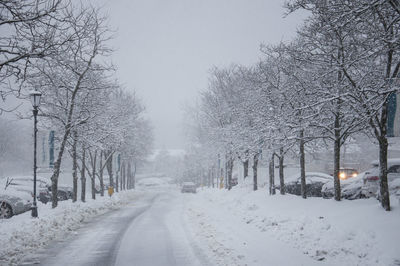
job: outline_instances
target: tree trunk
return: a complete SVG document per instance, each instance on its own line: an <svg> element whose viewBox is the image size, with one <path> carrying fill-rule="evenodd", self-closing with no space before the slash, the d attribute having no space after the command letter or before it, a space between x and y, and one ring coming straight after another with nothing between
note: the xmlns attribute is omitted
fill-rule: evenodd
<svg viewBox="0 0 400 266"><path fill-rule="evenodd" d="M276 194L274 180L275 182L274 171L275 166L274 163L274 154L273 152L269 165L269 191L270 195L274 195Z"/></svg>
<svg viewBox="0 0 400 266"><path fill-rule="evenodd" d="M137 166L136 161L134 164L134 170L132 176L132 188L135 189L136 174Z"/></svg>
<svg viewBox="0 0 400 266"><path fill-rule="evenodd" d="M125 161L122 165L122 188L120 189L126 190L126 165Z"/></svg>
<svg viewBox="0 0 400 266"><path fill-rule="evenodd" d="M247 176L248 177L249 161L249 159L246 159L243 163L244 174L244 178L245 180Z"/></svg>
<svg viewBox="0 0 400 266"><path fill-rule="evenodd" d="M257 178L258 160L258 153L256 153L253 158L253 190L256 191L258 189Z"/></svg>
<svg viewBox="0 0 400 266"><path fill-rule="evenodd" d="M106 157L107 157L111 156L110 157L106 163L106 165L107 171L109 175L109 185L115 187L113 177L113 158L112 160L113 154L112 156L111 151L109 151L106 153Z"/></svg>
<svg viewBox="0 0 400 266"><path fill-rule="evenodd" d="M128 161L127 165L126 182L126 187L127 189L131 189L131 163L132 162Z"/></svg>
<svg viewBox="0 0 400 266"><path fill-rule="evenodd" d="M225 169L221 168L221 175L220 179L221 177L220 184L220 189L222 189L224 184L223 181L224 183L224 170Z"/></svg>
<svg viewBox="0 0 400 266"><path fill-rule="evenodd" d="M388 185L387 172L387 156L388 144L387 139L384 135L379 141L379 149L380 175L380 186L381 204L383 208L387 211L390 211L390 202Z"/></svg>
<svg viewBox="0 0 400 266"><path fill-rule="evenodd" d="M302 198L306 199L307 197L306 185L305 170L305 154L304 145L305 147L304 138L304 130L301 130L300 133L299 150L300 148L300 161L301 179L301 194Z"/></svg>
<svg viewBox="0 0 400 266"><path fill-rule="evenodd" d="M92 199L94 199L96 198L96 194L95 181L96 176L97 154L97 149L94 154L92 165L92 169L91 184L91 189Z"/></svg>
<svg viewBox="0 0 400 266"><path fill-rule="evenodd" d="M387 211L391 210L388 184L387 173L388 168L387 161L388 146L387 135L387 115L388 111L387 100L382 107L381 120L382 126L380 131L381 135L378 140L379 142L379 150L380 174L379 179L380 177L380 186L381 204L383 208Z"/></svg>
<svg viewBox="0 0 400 266"><path fill-rule="evenodd" d="M279 170L280 188L280 193L281 195L285 195L285 191L284 174L284 166L283 168L284 160L284 155L283 148L280 148L279 166Z"/></svg>
<svg viewBox="0 0 400 266"><path fill-rule="evenodd" d="M120 171L121 170L120 167L120 155L117 155L116 169L115 184L115 191L118 192L119 192L120 175L121 174Z"/></svg>
<svg viewBox="0 0 400 266"><path fill-rule="evenodd" d="M119 192L119 183L120 179L119 181L120 177L119 179L120 172L118 171L116 172L115 181L115 191L118 192Z"/></svg>
<svg viewBox="0 0 400 266"><path fill-rule="evenodd" d="M73 162L73 168L72 172L73 178L73 202L75 202L77 201L78 181L78 175L77 170L78 172L77 161L77 132L78 131L74 130L73 135L72 158Z"/></svg>
<svg viewBox="0 0 400 266"><path fill-rule="evenodd" d="M229 177L228 171L229 167L228 166L228 162L227 157L226 155L225 168L225 189L228 189L228 180L229 182L228 177L229 179L228 175Z"/></svg>
<svg viewBox="0 0 400 266"><path fill-rule="evenodd" d="M230 158L228 161L228 190L231 190L232 186L232 182L233 166L233 158Z"/></svg>
<svg viewBox="0 0 400 266"><path fill-rule="evenodd" d="M52 192L52 208L56 208L58 204L58 196L57 198L58 192L58 180L60 172L61 167L61 163L67 139L70 133L70 128L66 126L66 130L64 134L63 139L61 143L57 159L55 163L54 164L53 173L51 177L52 186L51 184Z"/></svg>
<svg viewBox="0 0 400 266"><path fill-rule="evenodd" d="M86 190L86 179L85 175L86 167L86 161L85 159L86 155L86 151L84 147L82 147L83 150L82 155L82 159L81 176L81 201L84 202L85 202Z"/></svg>
<svg viewBox="0 0 400 266"><path fill-rule="evenodd" d="M104 172L103 163L103 152L101 149L100 154L99 172L100 186L100 194L103 198L104 196L104 187L103 170Z"/></svg>
<svg viewBox="0 0 400 266"><path fill-rule="evenodd" d="M335 193L334 198L336 201L340 201L341 199L340 178L339 180L340 160L340 145L341 147L340 138L340 123L339 119L340 119L338 114L336 114L334 124L335 128L334 132L335 136L334 147L334 189Z"/></svg>
<svg viewBox="0 0 400 266"><path fill-rule="evenodd" d="M215 186L215 179L214 181L215 175L215 170L214 165L211 169L211 185L213 189Z"/></svg>
<svg viewBox="0 0 400 266"><path fill-rule="evenodd" d="M213 187L213 168L210 168L209 171L209 187Z"/></svg>
<svg viewBox="0 0 400 266"><path fill-rule="evenodd" d="M123 181L123 164L122 161L120 165L119 178L119 190L122 191Z"/></svg>

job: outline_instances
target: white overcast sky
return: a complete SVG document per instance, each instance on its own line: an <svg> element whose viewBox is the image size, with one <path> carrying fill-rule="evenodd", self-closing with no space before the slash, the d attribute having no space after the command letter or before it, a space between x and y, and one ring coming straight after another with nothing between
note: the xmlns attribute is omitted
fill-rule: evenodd
<svg viewBox="0 0 400 266"><path fill-rule="evenodd" d="M184 143L181 125L183 117L183 104L194 101L199 91L207 87L209 69L214 66L227 66L232 63L247 64L254 64L261 56L259 51L260 43L273 44L293 37L304 16L296 13L284 18L283 0L116 0L108 1L104 0L104 11L109 14L111 27L117 30L116 36L111 45L116 49L112 59L118 70L118 79L128 89L134 89L144 102L155 131L155 148L182 148Z"/></svg>

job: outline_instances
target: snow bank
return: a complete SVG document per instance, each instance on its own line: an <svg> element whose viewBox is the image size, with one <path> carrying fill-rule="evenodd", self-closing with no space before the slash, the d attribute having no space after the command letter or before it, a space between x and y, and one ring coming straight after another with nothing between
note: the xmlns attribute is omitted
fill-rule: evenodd
<svg viewBox="0 0 400 266"><path fill-rule="evenodd" d="M249 186L242 185L241 187L236 187L231 191L212 189L199 190L198 195L188 195L186 206L186 217L191 224L191 229L194 235L206 243L206 247L212 250L209 255L214 257L217 265L294 265L400 265L399 229L400 215L399 202L393 198L392 205L394 209L390 212L383 211L376 199L356 200L351 201L345 200L340 202L319 198L310 198L306 200L293 195L282 195L269 196L265 190L253 192Z"/></svg>
<svg viewBox="0 0 400 266"><path fill-rule="evenodd" d="M52 209L50 204L45 205L39 202L38 205L39 218L30 218L30 212L15 216L10 219L0 220L0 239L3 239L0 243L0 266L5 264L14 265L19 263L23 257L35 252L38 248L45 247L51 240L60 239L67 234L75 234L77 230L83 222L88 220L93 217L128 204L141 195L141 192L131 191L118 192L111 197L99 197L95 200L88 199L85 203L79 202L73 203L70 201L61 201L56 209Z"/></svg>

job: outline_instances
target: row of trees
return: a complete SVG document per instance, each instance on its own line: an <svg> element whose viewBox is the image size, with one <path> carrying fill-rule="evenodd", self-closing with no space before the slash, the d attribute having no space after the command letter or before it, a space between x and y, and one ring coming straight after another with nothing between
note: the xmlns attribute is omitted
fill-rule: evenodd
<svg viewBox="0 0 400 266"><path fill-rule="evenodd" d="M61 166L65 153L70 153L73 164L74 201L77 201L78 170L81 174L82 194L81 200L85 201L86 173L91 181L92 198L95 198L95 181L97 177L100 183L101 195L104 195L103 171L107 169L110 184L117 189L132 188L134 184L132 180L136 166L150 152L152 140L152 131L149 123L144 116L144 106L135 94L125 91L115 78L115 70L108 58L112 53L108 43L112 36L112 32L107 24L107 19L98 8L81 2L76 4L70 1L52 0L27 0L17 1L2 1L0 8L0 27L5 34L0 37L0 75L1 97L4 103L10 95L24 99L30 90L34 89L42 92L42 102L39 111L41 126L50 130L55 130L58 149L51 178L52 186L52 207L57 207L57 198L58 182ZM121 178L113 176L113 158L117 153L121 162ZM2 106L1 112L13 111Z"/></svg>
<svg viewBox="0 0 400 266"><path fill-rule="evenodd" d="M221 69L216 68L211 71L209 86L201 95L199 103L192 111L194 122L191 133L194 145L210 158L214 158L213 163L203 159L203 168L212 168L218 154L226 156L228 164L227 177L231 180L233 160L239 159L243 164L246 177L250 158L253 162L254 189L257 190L257 165L261 149L270 160L270 192L274 194L274 157L279 159L279 170L280 193L285 194L283 170L284 157L289 151L298 155L301 170L302 196L306 198L305 161L305 150L317 147L322 143L332 143L334 155L333 161L334 175L335 199L340 201L341 197L339 173L341 148L354 134L362 132L371 136L379 146L381 204L385 210L390 210L387 170L388 136L394 132L388 132L388 122L394 114L388 112L390 102L399 90L400 66L400 2L396 0L356 1L332 0L327 1L309 0L293 0L285 4L289 14L300 9L308 11L308 17L293 41L272 46L261 46L264 58L255 65L248 67L235 65Z"/></svg>

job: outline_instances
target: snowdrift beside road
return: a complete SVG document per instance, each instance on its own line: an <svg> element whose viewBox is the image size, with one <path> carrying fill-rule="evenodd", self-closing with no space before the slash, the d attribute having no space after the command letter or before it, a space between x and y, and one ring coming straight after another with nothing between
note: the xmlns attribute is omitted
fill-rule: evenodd
<svg viewBox="0 0 400 266"><path fill-rule="evenodd" d="M207 189L199 190L197 195L187 195L186 216L191 225L191 231L206 245L205 249L210 249L217 265L265 265L270 262L274 265L309 265L313 264L326 265L400 265L399 229L400 215L399 203L393 199L392 204L393 210L389 212L384 211L376 199L367 199L351 201L345 200L338 202L331 199L311 198L304 200L300 197L292 195L282 195L269 196L266 190L251 191L251 186L242 185L234 188L230 191L213 189Z"/></svg>

